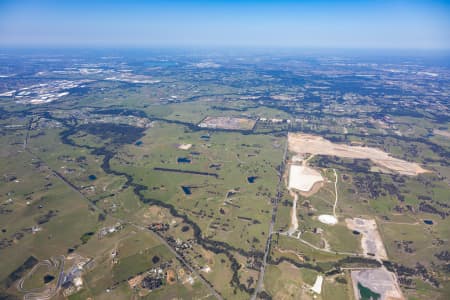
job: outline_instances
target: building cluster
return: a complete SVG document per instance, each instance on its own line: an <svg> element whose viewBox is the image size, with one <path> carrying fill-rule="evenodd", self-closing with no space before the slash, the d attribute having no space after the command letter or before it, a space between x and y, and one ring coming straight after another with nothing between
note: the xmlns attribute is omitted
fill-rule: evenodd
<svg viewBox="0 0 450 300"><path fill-rule="evenodd" d="M89 269L92 265L93 260L80 257L76 257L77 262L73 264L71 268L66 272L61 274L61 286L63 290L63 296L67 297L77 292L83 288L83 281L82 276L85 269Z"/></svg>
<svg viewBox="0 0 450 300"><path fill-rule="evenodd" d="M83 86L88 83L93 81L89 80L56 80L54 81L50 81L46 83L42 83L33 85L16 90L13 90L2 93L0 97L6 97L13 98L17 103L26 104L42 104L52 102L62 97L69 95L71 89L74 89Z"/></svg>
<svg viewBox="0 0 450 300"><path fill-rule="evenodd" d="M166 223L153 223L149 225L148 228L149 229L155 232L163 232L167 231L170 227L170 225Z"/></svg>
<svg viewBox="0 0 450 300"><path fill-rule="evenodd" d="M108 235L121 230L125 227L124 226L122 223L118 222L117 223L111 226L101 228L98 233L98 239L101 239L107 236Z"/></svg>

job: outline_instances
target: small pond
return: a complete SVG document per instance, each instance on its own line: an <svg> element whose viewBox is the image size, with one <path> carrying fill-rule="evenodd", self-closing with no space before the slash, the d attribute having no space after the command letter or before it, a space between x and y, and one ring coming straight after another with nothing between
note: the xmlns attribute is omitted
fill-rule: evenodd
<svg viewBox="0 0 450 300"><path fill-rule="evenodd" d="M185 157L181 157L177 159L177 163L191 163L191 159Z"/></svg>
<svg viewBox="0 0 450 300"><path fill-rule="evenodd" d="M55 277L51 275L47 274L48 275L45 275L43 279L45 284L49 283L55 279Z"/></svg>
<svg viewBox="0 0 450 300"><path fill-rule="evenodd" d="M374 292L368 288L361 285L362 284L358 282L357 288L358 286L359 293L361 297L360 299L365 300L377 300L381 298L381 295L378 293Z"/></svg>
<svg viewBox="0 0 450 300"><path fill-rule="evenodd" d="M190 195L192 194L191 189L191 187L185 186L181 186L182 189L185 195Z"/></svg>
<svg viewBox="0 0 450 300"><path fill-rule="evenodd" d="M248 184L249 183L254 183L258 177L256 176L249 176L251 177L247 177Z"/></svg>

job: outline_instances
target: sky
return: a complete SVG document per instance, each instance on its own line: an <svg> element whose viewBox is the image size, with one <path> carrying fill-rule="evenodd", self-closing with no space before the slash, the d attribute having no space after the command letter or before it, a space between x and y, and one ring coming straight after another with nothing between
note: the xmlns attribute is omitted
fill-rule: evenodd
<svg viewBox="0 0 450 300"><path fill-rule="evenodd" d="M308 48L395 49L450 49L450 1L398 1L394 0L386 1L324 1L320 0L302 1L265 0L253 1L190 1L168 0L164 1L64 0L57 1L39 0L32 1L12 0L0 0L0 46L47 47L267 47Z"/></svg>

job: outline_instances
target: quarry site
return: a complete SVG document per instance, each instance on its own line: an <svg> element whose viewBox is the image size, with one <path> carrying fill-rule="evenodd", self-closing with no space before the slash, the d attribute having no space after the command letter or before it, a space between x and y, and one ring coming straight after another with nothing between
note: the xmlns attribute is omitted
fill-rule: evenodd
<svg viewBox="0 0 450 300"><path fill-rule="evenodd" d="M249 130L253 129L256 123L256 120L246 118L230 117L216 117L208 116L202 121L198 125L198 127L205 128L217 129L238 130Z"/></svg>
<svg viewBox="0 0 450 300"><path fill-rule="evenodd" d="M403 300L404 298L398 285L395 275L383 268L378 268L380 269L353 270L351 274L355 296L356 299L369 299L392 300Z"/></svg>
<svg viewBox="0 0 450 300"><path fill-rule="evenodd" d="M300 133L289 133L288 137L289 149L293 152L300 154L306 154L306 153L318 155L335 156L344 158L361 159L370 159L375 164L379 166L399 173L405 175L416 175L429 172L416 163L409 162L393 157L389 154L379 149L360 146L351 146L343 144L337 144L318 136Z"/></svg>
<svg viewBox="0 0 450 300"><path fill-rule="evenodd" d="M368 159L385 170L393 171L403 175L414 176L428 171L422 168L419 164L406 161L392 157L387 153L378 149L359 146L352 146L333 143L319 136L297 133L288 133L288 148L294 155L288 165L288 178L285 182L293 199L293 205L291 211L291 221L286 235L303 241L301 237L302 233L299 229L299 222L297 215L299 196L309 197L317 192L329 180L322 176L320 171L308 166L308 162L316 155L334 156L357 159ZM377 268L363 268L351 271L351 278L356 299L404 299L395 275L382 266ZM381 262L388 259L385 247L374 219L354 218L345 218L345 226L355 234L360 235L360 244L363 256L373 258ZM336 211L338 203L338 175L335 169L333 171L335 176L334 187L335 200L332 214L321 214L316 218L322 223L331 226L338 224L338 218ZM320 295L319 280L317 279L312 290L315 294ZM328 244L324 251L330 251Z"/></svg>
<svg viewBox="0 0 450 300"><path fill-rule="evenodd" d="M364 219L360 218L355 218L351 219L347 218L345 221L348 228L355 231L360 233L362 236L361 240L361 244L363 251L364 255L370 255L375 257L378 259L387 259L387 255L380 235L377 229L377 225L375 220Z"/></svg>
<svg viewBox="0 0 450 300"><path fill-rule="evenodd" d="M348 55L269 53L222 52L147 50L54 51L20 51L0 50L0 256L0 300L101 299L124 299L349 300L449 299L450 160L448 96L450 92L450 70L447 59L439 64L416 57L374 58Z"/></svg>

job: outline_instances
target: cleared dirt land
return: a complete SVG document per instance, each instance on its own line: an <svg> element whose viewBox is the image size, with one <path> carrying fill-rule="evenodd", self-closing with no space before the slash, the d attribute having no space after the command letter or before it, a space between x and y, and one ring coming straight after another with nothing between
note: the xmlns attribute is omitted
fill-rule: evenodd
<svg viewBox="0 0 450 300"><path fill-rule="evenodd" d="M345 219L348 228L351 230L358 231L362 236L361 242L363 250L365 255L369 253L373 254L376 258L381 259L387 259L386 251L382 240L380 235L377 229L377 225L375 220L357 218L351 219Z"/></svg>
<svg viewBox="0 0 450 300"><path fill-rule="evenodd" d="M408 175L413 176L430 171L422 168L419 164L402 160L397 158L391 157L388 153L376 148L357 146L351 146L344 144L337 144L318 136L306 134L290 133L288 137L289 146L289 150L298 154L305 154L307 153L317 155L336 156L345 158L362 159L370 159L375 164L404 175Z"/></svg>
<svg viewBox="0 0 450 300"><path fill-rule="evenodd" d="M302 192L308 192L313 189L314 184L324 181L322 175L317 171L309 167L300 165L290 165L289 182L289 189L294 189L298 190Z"/></svg>
<svg viewBox="0 0 450 300"><path fill-rule="evenodd" d="M434 129L433 133L447 138L450 138L450 133L449 131L441 130Z"/></svg>
<svg viewBox="0 0 450 300"><path fill-rule="evenodd" d="M394 274L389 272L383 268L377 269L369 269L357 271L352 271L351 275L356 299L369 299L392 300L400 300L404 298L398 285Z"/></svg>
<svg viewBox="0 0 450 300"><path fill-rule="evenodd" d="M215 117L207 116L203 121L198 124L199 127L204 128L209 128L216 129L214 128L233 130L252 130L256 123L256 121L251 119L244 118L228 117Z"/></svg>

